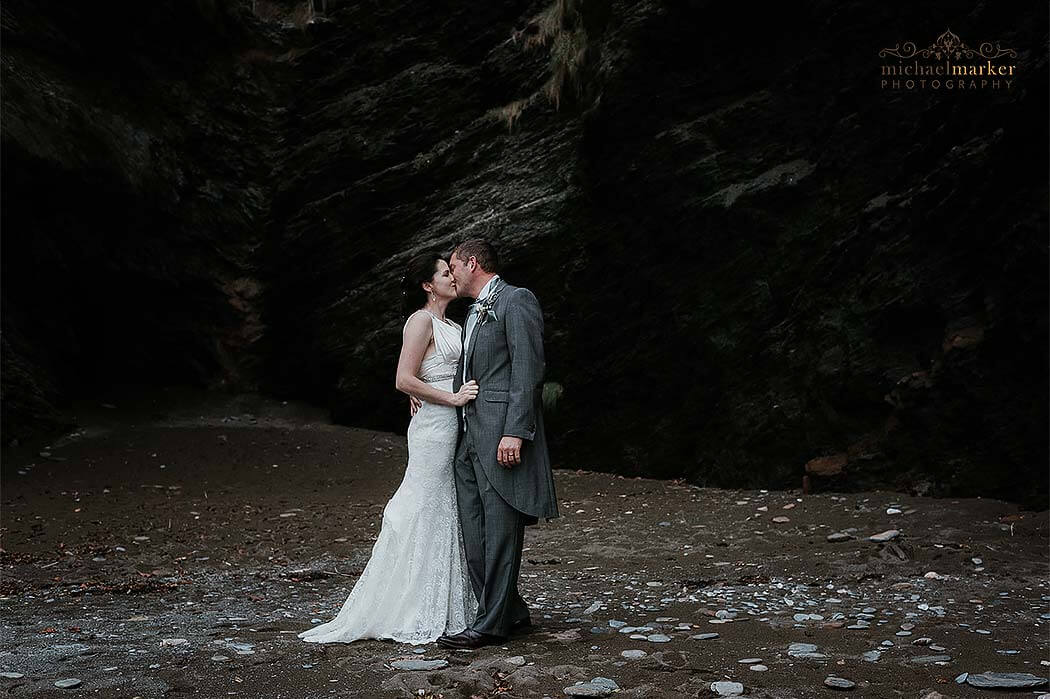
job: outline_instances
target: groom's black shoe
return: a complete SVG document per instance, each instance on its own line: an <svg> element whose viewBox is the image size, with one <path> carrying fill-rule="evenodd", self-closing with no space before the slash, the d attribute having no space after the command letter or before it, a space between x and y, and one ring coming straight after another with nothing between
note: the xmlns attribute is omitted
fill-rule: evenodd
<svg viewBox="0 0 1050 699"><path fill-rule="evenodd" d="M437 644L443 647L457 649L473 649L485 646L501 644L506 640L504 637L481 633L469 628L459 633L449 636L443 635L437 639Z"/></svg>

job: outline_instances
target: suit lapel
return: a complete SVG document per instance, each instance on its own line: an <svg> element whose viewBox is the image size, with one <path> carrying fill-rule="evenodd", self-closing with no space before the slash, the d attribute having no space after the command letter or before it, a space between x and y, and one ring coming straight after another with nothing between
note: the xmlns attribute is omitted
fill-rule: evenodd
<svg viewBox="0 0 1050 699"><path fill-rule="evenodd" d="M464 378L466 378L470 372L472 358L477 345L477 338L482 324L479 317L474 326L465 358L464 357L465 367Z"/></svg>
<svg viewBox="0 0 1050 699"><path fill-rule="evenodd" d="M472 359L477 346L477 341L481 327L483 324L480 315L475 323L471 336L467 353L464 359L465 365L464 377L466 377L471 368ZM490 290L488 295L491 295L505 288L506 284L502 279L498 279L495 285ZM493 306L493 310L500 299L498 297Z"/></svg>

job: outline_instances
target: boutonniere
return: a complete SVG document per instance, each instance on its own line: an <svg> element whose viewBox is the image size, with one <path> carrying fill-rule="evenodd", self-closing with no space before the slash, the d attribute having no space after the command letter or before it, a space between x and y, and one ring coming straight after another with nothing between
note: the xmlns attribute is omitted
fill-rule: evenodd
<svg viewBox="0 0 1050 699"><path fill-rule="evenodd" d="M477 322L483 326L489 319L498 320L498 317L492 309L502 290L502 286L494 291L490 292L485 299L480 300L471 305L471 310L478 312L478 318Z"/></svg>

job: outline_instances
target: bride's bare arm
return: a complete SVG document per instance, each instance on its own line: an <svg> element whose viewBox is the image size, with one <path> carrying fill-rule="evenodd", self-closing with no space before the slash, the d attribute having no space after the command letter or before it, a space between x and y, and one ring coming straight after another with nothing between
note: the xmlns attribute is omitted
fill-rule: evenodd
<svg viewBox="0 0 1050 699"><path fill-rule="evenodd" d="M417 313L410 318L406 325L403 335L403 343L397 368L395 384L397 390L430 403L456 407L462 406L477 396L477 384L473 381L467 383L456 393L451 393L424 382L416 375L427 350L433 338L433 329L429 315L425 313Z"/></svg>

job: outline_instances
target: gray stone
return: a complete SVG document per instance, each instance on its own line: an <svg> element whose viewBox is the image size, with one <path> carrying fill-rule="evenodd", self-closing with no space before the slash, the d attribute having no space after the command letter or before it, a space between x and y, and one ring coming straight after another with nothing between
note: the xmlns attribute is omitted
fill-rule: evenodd
<svg viewBox="0 0 1050 699"><path fill-rule="evenodd" d="M166 638L161 641L160 646L174 646L185 645L189 643L188 639L182 638Z"/></svg>
<svg viewBox="0 0 1050 699"><path fill-rule="evenodd" d="M232 650L237 654L242 655L250 655L255 653L254 648L254 644L244 642L232 641L215 641L214 643L224 646Z"/></svg>
<svg viewBox="0 0 1050 699"><path fill-rule="evenodd" d="M608 678L601 677L597 677L588 682L579 684L564 688L563 691L567 696L582 697L606 697L620 689L616 682Z"/></svg>
<svg viewBox="0 0 1050 699"><path fill-rule="evenodd" d="M24 674L15 672L0 672L0 678L9 679L20 679L24 677Z"/></svg>
<svg viewBox="0 0 1050 699"><path fill-rule="evenodd" d="M829 534L826 538L827 542L836 543L848 541L854 538L850 535L843 532L834 532L836 533Z"/></svg>
<svg viewBox="0 0 1050 699"><path fill-rule="evenodd" d="M671 642L672 638L664 634L652 634L646 637L649 642L662 643Z"/></svg>
<svg viewBox="0 0 1050 699"><path fill-rule="evenodd" d="M809 653L818 651L818 646L810 643L797 642L789 644L788 651L789 655L795 655L799 653Z"/></svg>
<svg viewBox="0 0 1050 699"><path fill-rule="evenodd" d="M880 659L881 655L881 651L877 650L871 650L873 651L868 651L862 654L861 658L868 662L876 662Z"/></svg>
<svg viewBox="0 0 1050 699"><path fill-rule="evenodd" d="M824 685L832 689L847 690L851 690L855 688L855 683L847 679L834 676L829 676L824 681Z"/></svg>
<svg viewBox="0 0 1050 699"><path fill-rule="evenodd" d="M910 662L919 665L925 665L934 664L940 662L950 662L952 658L950 655L931 655L929 656L919 656L911 659Z"/></svg>
<svg viewBox="0 0 1050 699"><path fill-rule="evenodd" d="M819 614L797 613L793 615L793 620L797 622L816 621L822 620L825 618Z"/></svg>
<svg viewBox="0 0 1050 699"><path fill-rule="evenodd" d="M791 643L788 648L788 653L790 657L809 659L827 659L826 655L818 652L818 647L813 643Z"/></svg>
<svg viewBox="0 0 1050 699"><path fill-rule="evenodd" d="M899 530L892 529L870 536L868 540L874 543L883 543L891 541L897 538L900 534Z"/></svg>
<svg viewBox="0 0 1050 699"><path fill-rule="evenodd" d="M76 678L68 678L64 679L61 679L54 682L55 687L64 689L71 688L76 688L82 684L81 680Z"/></svg>
<svg viewBox="0 0 1050 699"><path fill-rule="evenodd" d="M598 686L588 683L570 686L563 689L564 694L573 697L607 697L613 692L605 687Z"/></svg>
<svg viewBox="0 0 1050 699"><path fill-rule="evenodd" d="M690 636L691 639L698 640L709 640L714 639L719 637L719 633L709 632L707 633L703 633Z"/></svg>
<svg viewBox="0 0 1050 699"><path fill-rule="evenodd" d="M712 692L719 696L726 697L739 696L743 695L744 689L744 685L738 682L726 681L718 681L711 683L710 688Z"/></svg>
<svg viewBox="0 0 1050 699"><path fill-rule="evenodd" d="M396 670L413 671L426 671L443 669L449 666L449 662L440 658L435 660L400 660L391 662L391 667Z"/></svg>
<svg viewBox="0 0 1050 699"><path fill-rule="evenodd" d="M506 662L512 665L520 667L525 665L527 660L522 656L513 656L506 659Z"/></svg>
<svg viewBox="0 0 1050 699"><path fill-rule="evenodd" d="M988 689L1036 689L1048 686L1048 679L1028 673L1009 673L986 672L978 674L970 674L965 681L971 686Z"/></svg>
<svg viewBox="0 0 1050 699"><path fill-rule="evenodd" d="M646 656L647 652L643 650L631 649L633 650L625 650L621 652L621 656L625 658L632 659L640 659Z"/></svg>

